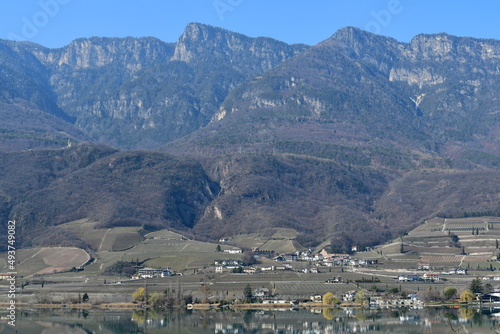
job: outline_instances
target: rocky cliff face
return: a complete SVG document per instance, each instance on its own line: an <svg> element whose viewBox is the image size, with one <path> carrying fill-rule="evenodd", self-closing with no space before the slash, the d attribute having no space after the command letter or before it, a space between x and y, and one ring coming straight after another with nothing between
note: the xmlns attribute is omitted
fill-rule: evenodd
<svg viewBox="0 0 500 334"><path fill-rule="evenodd" d="M416 36L409 44L348 27L340 30L330 38L312 48L302 45L290 45L268 38L253 38L210 26L194 23L189 25L176 43L165 43L154 38L93 38L76 40L64 48L51 50L34 44L1 42L2 62L2 96L7 99L18 98L29 101L37 108L70 122L92 139L123 148L154 148L205 127L212 120L217 122L238 110L271 111L271 115L297 120L306 119L328 121L348 119L362 134L400 126L414 140L415 136L428 136L427 130L444 137L451 135L469 140L472 136L469 122L473 114L473 127L483 135L500 132L493 123L498 111L499 41L449 36L445 34ZM250 78L237 90L233 89ZM420 124L417 132L414 123Z"/></svg>
<svg viewBox="0 0 500 334"><path fill-rule="evenodd" d="M132 74L143 68L167 61L171 56L173 52L173 44L163 42L155 38L150 37L144 38L102 38L95 37L86 39L77 39L64 48L56 49L34 48L30 51L44 64L50 67L52 71L59 72L65 68L74 71L83 69L104 67L113 64L123 66L123 70Z"/></svg>
<svg viewBox="0 0 500 334"><path fill-rule="evenodd" d="M285 60L306 49L304 45L291 46L268 38L251 38L221 29L199 24L189 24L177 43L165 43L154 38L101 38L79 39L64 48L53 50L30 44L23 45L22 49L27 55L35 56L47 76L43 83L51 88L43 88L52 94L53 109L58 108L74 118L75 125L95 140L123 148L153 148L185 135L206 125L227 95L234 87L248 78L268 70Z"/></svg>
<svg viewBox="0 0 500 334"><path fill-rule="evenodd" d="M193 23L188 25L176 44L174 55L171 59L192 63L197 63L208 60L222 64L227 63L242 73L248 73L248 76L254 76L269 70L291 57L296 55L302 52L309 47L305 45L291 45L269 38L252 38L223 29Z"/></svg>
<svg viewBox="0 0 500 334"><path fill-rule="evenodd" d="M320 121L324 128L326 122L330 123L329 130L342 132L335 124L343 124L356 129L363 138L360 143L374 136L392 140L396 145L403 142L409 145L427 145L425 137L438 144L453 140L470 142L475 135L489 137L494 143L499 124L496 118L499 104L498 95L493 92L500 89L500 41L453 37L445 34L416 36L411 43L402 43L353 28L344 28L325 41L311 48L236 90L229 95L214 118L214 124L233 114L231 119L250 118L257 122L265 114L270 118L291 121ZM500 145L495 144L495 152L500 152Z"/></svg>
<svg viewBox="0 0 500 334"><path fill-rule="evenodd" d="M21 155L38 190L20 200L11 198L12 184L0 185L0 195L7 203L0 206L0 211L33 222L63 221L89 215L107 224L119 224L126 215L142 221L154 221L154 226L183 229L204 237L219 238L224 232L262 232L283 225L301 231L300 241L312 246L329 239L341 248L379 242L399 233L422 218L438 214L459 215L498 214L496 179L500 162L499 41L455 37L447 35L419 35L408 44L352 28L341 29L330 38L315 46L289 45L270 39L249 37L201 24L190 24L175 45L149 38L135 39L82 38L64 48L52 50L28 43L0 42L0 140L17 140L18 148L33 148L33 142L51 142L43 147L67 146L67 139L100 141L122 148L154 148L168 142L162 149L200 159L203 169L195 161L141 152L110 152L83 167L59 176L61 150L42 152L41 163L32 159L28 150ZM5 174L17 175L18 167L9 165Z"/></svg>

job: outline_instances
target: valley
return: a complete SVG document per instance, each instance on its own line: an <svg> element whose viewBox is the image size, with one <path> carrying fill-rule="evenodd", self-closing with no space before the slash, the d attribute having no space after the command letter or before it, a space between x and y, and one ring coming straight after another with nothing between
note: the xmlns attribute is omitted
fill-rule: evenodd
<svg viewBox="0 0 500 334"><path fill-rule="evenodd" d="M500 279L499 246L500 229L496 226L500 221L499 217L478 217L461 219L433 218L401 237L385 244L347 254L330 254L324 249L307 250L295 241L297 233L290 229L276 229L274 234L266 237L258 234L242 235L212 243L190 240L180 234L165 230L149 233L137 228L94 229L95 223L89 220L71 222L62 227L77 234L82 233L97 249L92 252L92 259L82 250L75 248L44 248L24 249L18 252L18 282L24 288L19 291L20 301L32 303L49 294L51 303L66 303L80 293L88 292L92 297L95 306L102 304L131 303L134 290L146 284L151 294L169 289L201 301L210 296L209 300L234 302L240 299L245 286L269 291L269 300L309 300L311 296L331 293L340 297L351 291L367 290L369 295L390 297L389 290L395 289L406 294L418 294L421 301L428 303L432 301L426 293L432 289L440 290L441 296L445 288L454 288L461 292L467 289L473 277L479 277L492 289ZM140 276L146 268L163 268L169 272L166 276ZM129 264L128 271L123 269ZM0 271L6 271L6 265Z"/></svg>
<svg viewBox="0 0 500 334"><path fill-rule="evenodd" d="M500 209L499 78L500 41L439 34L419 34L406 43L351 27L342 28L317 45L289 44L266 37L255 38L200 23L190 23L176 41L165 42L153 37L135 38L79 38L55 50L29 42L0 41L0 235L7 235L8 221L15 221L20 299L27 303L54 301L63 304L86 292L96 294L95 303L130 303L132 293L145 284L154 292L176 291L161 296L180 302L184 295L200 300L240 301L247 283L281 300L303 300L330 292L350 303L349 291L361 291L384 297L420 293L426 302L442 301L445 286L463 291L477 275L493 286L499 266ZM8 251L7 244L0 242L0 252Z"/></svg>

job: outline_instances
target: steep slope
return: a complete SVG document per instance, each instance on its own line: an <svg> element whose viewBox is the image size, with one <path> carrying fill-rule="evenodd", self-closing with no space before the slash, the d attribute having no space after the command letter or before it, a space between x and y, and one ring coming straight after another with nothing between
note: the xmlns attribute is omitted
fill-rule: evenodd
<svg viewBox="0 0 500 334"><path fill-rule="evenodd" d="M13 100L24 100L31 103L46 112L50 113L67 121L71 121L71 118L62 111L56 104L56 96L50 88L49 76L49 72L37 59L34 55L24 48L31 47L31 43L4 41L0 40L0 74L2 79L0 82L0 101L5 102L10 102Z"/></svg>
<svg viewBox="0 0 500 334"><path fill-rule="evenodd" d="M34 104L22 99L10 99L6 102L0 102L0 151L9 152L30 149L40 149L65 147L69 144L84 141L88 141L91 139L80 131L72 124L50 113L41 110Z"/></svg>
<svg viewBox="0 0 500 334"><path fill-rule="evenodd" d="M352 225L348 232L358 244L371 244L383 241L387 236L386 231L381 231L368 214L373 210L373 202L381 196L390 179L385 175L376 171L364 168L350 167L332 160L293 155L243 154L235 154L216 159L210 159L204 162L208 174L215 180L219 180L221 190L218 197L213 200L195 227L194 232L201 235L207 235L214 239L231 236L240 233L272 233L274 227L291 227L300 233L298 241L308 246L316 245L345 229L345 225Z"/></svg>
<svg viewBox="0 0 500 334"><path fill-rule="evenodd" d="M152 37L138 38L92 38L78 39L63 48L51 49L32 43L22 42L0 41L0 102L26 101L31 104L30 109L53 115L61 120L48 120L46 115L41 116L46 126L37 129L39 141L16 142L15 146L32 148L57 146L57 140L49 144L43 129L66 127L68 135L59 137L67 139L75 136L74 124L80 132L77 140L92 140L122 148L154 148L201 128L209 122L229 92L242 81L271 69L287 59L307 49L306 45L291 45L268 38L252 38L225 30L201 24L194 23L189 25L176 43L166 43ZM57 134L58 130L53 129L52 133ZM71 123L63 125L60 121ZM33 130L28 127L25 132Z"/></svg>
<svg viewBox="0 0 500 334"><path fill-rule="evenodd" d="M177 43L172 60L176 60L191 63L217 65L231 65L226 68L233 68L246 76L251 76L268 71L284 61L304 51L310 47L302 44L291 45L269 38L261 37L257 38L253 38L223 29L209 26L197 23L190 23L186 28Z"/></svg>
<svg viewBox="0 0 500 334"><path fill-rule="evenodd" d="M499 88L500 45L498 41L455 37L443 34L417 36L409 45L353 28L344 28L330 38L268 72L240 86L229 94L207 129L190 137L187 141L203 150L207 150L207 146L222 147L227 151L265 146L269 153L276 141L282 147L281 141L307 141L340 144L350 146L375 146L394 147L403 152L409 148L428 154L459 158L456 147L462 152L472 149L498 154L500 150L498 139L498 97L495 93Z"/></svg>
<svg viewBox="0 0 500 334"><path fill-rule="evenodd" d="M0 165L0 193L4 199L1 214L3 221L14 218L17 222L19 243L24 245L35 244L75 244L81 246L80 242L66 232L55 228L59 224L83 218L90 218L99 222L98 228L121 226L144 226L151 229L167 227L176 230L187 230L193 227L204 208L218 192L218 185L210 181L199 164L194 160L175 157L162 153L136 151L118 152L108 148L84 145L66 149L23 152L3 154ZM18 161L23 161L23 165L19 167Z"/></svg>
<svg viewBox="0 0 500 334"><path fill-rule="evenodd" d="M445 34L417 36L408 44L352 28L344 28L316 46L288 45L268 38L252 38L201 24L190 24L175 45L152 38L96 38L76 40L65 48L51 50L29 43L0 42L1 62L0 119L6 120L0 134L5 148L64 147L69 141L92 139L124 148L153 148L168 142L162 150L189 158L149 152L118 152L108 148L84 148L92 145L77 145L66 149L4 154L0 167L0 193L3 222L10 217L23 222L20 234L26 244L70 241L78 245L82 243L53 225L85 217L98 219L101 226L136 224L177 229L204 238L217 238L243 232L265 232L274 227L289 226L302 233L297 240L310 247L329 239L335 249L346 250L352 245L369 245L398 235L421 220L436 215L455 216L499 213L497 183L500 174L499 109L500 41L454 37ZM81 154L85 163L74 165L75 155ZM30 116L43 122L29 121Z"/></svg>
<svg viewBox="0 0 500 334"><path fill-rule="evenodd" d="M84 140L88 138L80 131L75 128L72 123L73 119L59 108L56 102L56 96L50 88L49 71L29 52L24 49L30 43L17 43L0 40L0 151L10 151L29 148L61 147L67 144L68 140L77 141Z"/></svg>
<svg viewBox="0 0 500 334"><path fill-rule="evenodd" d="M57 103L63 110L76 119L76 126L96 140L122 148L153 148L205 126L210 120L230 90L246 79L273 67L307 48L302 45L291 46L268 38L251 38L225 30L201 24L189 24L177 43L165 43L154 38L93 38L76 40L64 48L53 50L32 46L25 49L33 54L49 69L51 86L57 97Z"/></svg>
<svg viewBox="0 0 500 334"><path fill-rule="evenodd" d="M369 244L404 232L408 227L434 215L459 216L465 214L500 213L494 199L498 193L494 180L499 179L500 145L498 134L500 104L496 92L499 88L500 42L450 36L445 34L416 36L411 43L402 43L353 28L344 28L325 41L290 59L273 69L242 84L232 91L207 127L164 147L169 152L185 152L201 158L205 167L221 185L222 192L196 228L208 232L208 226L228 226L231 231L247 231L249 226L262 230L285 223L303 232L299 240L313 244L329 238L335 249L348 249L351 244ZM297 180L309 180L298 188ZM288 172L278 172L287 166ZM240 172L252 169L255 173ZM434 186L440 190L434 195Z"/></svg>
<svg viewBox="0 0 500 334"><path fill-rule="evenodd" d="M133 135L135 124L128 127L131 117L137 116L137 110L144 112L140 107L141 102L134 97L134 92L128 92L120 95L120 87L128 82L141 70L167 62L173 54L174 48L173 43L165 43L155 38L95 38L79 39L60 49L35 48L31 47L28 51L32 53L47 67L50 74L51 88L57 98L58 105L76 120L75 125L95 140L113 145L120 146L121 137L127 138L123 133Z"/></svg>

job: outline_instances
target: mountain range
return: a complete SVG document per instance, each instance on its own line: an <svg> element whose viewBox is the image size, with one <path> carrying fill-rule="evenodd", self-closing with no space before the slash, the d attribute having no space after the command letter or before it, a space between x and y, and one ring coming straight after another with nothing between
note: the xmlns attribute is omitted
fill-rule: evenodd
<svg viewBox="0 0 500 334"><path fill-rule="evenodd" d="M0 214L2 221L13 219L22 222L20 236L23 244L72 244L85 247L82 241L57 228L58 224L82 218L96 219L99 227L139 225L152 229L169 228L203 239L214 239L241 233L272 233L273 227L290 227L301 233L296 240L305 246L328 245L335 250L347 250L353 245L370 245L387 240L436 215L450 217L499 215L500 117L500 41L446 35L417 35L408 44L347 26L316 46L290 45L266 37L253 38L218 28L195 23L189 24L176 43L166 43L155 38L81 38L58 50L26 42L0 41L0 195L3 199Z"/></svg>

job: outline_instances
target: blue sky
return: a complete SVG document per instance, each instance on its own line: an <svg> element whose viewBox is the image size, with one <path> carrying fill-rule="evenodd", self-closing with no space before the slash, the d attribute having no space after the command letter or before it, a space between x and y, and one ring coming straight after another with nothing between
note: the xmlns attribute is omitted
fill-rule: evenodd
<svg viewBox="0 0 500 334"><path fill-rule="evenodd" d="M17 1L3 1L0 16L0 38L32 41L50 47L61 47L80 37L103 36L111 37L140 36L153 36L168 42L175 42L189 22L199 22L221 27L251 36L267 36L290 43L304 43L313 45L329 37L337 30L345 26L353 26L395 38L406 42L419 33L434 33L445 32L453 35L500 39L500 27L498 16L500 12L500 0L461 1L457 0L315 0L310 1L300 0L146 0L139 1L113 0L21 0Z"/></svg>

